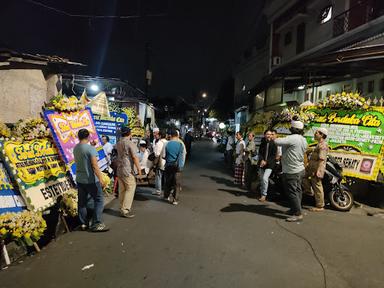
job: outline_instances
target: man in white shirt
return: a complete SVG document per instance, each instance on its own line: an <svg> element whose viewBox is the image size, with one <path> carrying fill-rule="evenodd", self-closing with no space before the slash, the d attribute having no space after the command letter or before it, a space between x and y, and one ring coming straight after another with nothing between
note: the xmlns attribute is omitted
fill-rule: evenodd
<svg viewBox="0 0 384 288"><path fill-rule="evenodd" d="M292 121L290 130L292 134L283 138L279 138L275 140L276 145L282 146L282 155L281 159L282 167L284 188L289 200L291 208L289 212L292 216L287 218L286 221L293 222L301 221L303 218L301 206L302 194L302 183L305 171L304 162L304 155L307 148L307 144L306 139L302 136L303 134L304 124L299 121Z"/></svg>
<svg viewBox="0 0 384 288"><path fill-rule="evenodd" d="M245 152L245 146L246 148L245 142L243 139L242 134L239 130L236 134L237 143L236 146L236 154L235 165L234 184L237 184L244 188L244 172Z"/></svg>
<svg viewBox="0 0 384 288"><path fill-rule="evenodd" d="M112 169L110 168L111 164L111 158L113 149L113 145L108 141L110 141L109 136L105 135L102 136L103 147L104 153L105 153L108 165L108 168L105 170L108 170L108 174L110 174L112 173Z"/></svg>
<svg viewBox="0 0 384 288"><path fill-rule="evenodd" d="M158 162L156 163L155 172L155 191L151 194L155 195L160 196L162 192L162 183L163 175L165 167L165 161L162 157L162 153L165 148L167 141L165 138L165 133L162 131L158 131L155 137L157 137L157 140L154 146L154 153L156 158L155 162Z"/></svg>

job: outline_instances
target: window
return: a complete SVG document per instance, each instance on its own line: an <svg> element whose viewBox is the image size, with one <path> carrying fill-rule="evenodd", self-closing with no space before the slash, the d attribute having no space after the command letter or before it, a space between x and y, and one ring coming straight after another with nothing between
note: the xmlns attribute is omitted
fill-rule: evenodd
<svg viewBox="0 0 384 288"><path fill-rule="evenodd" d="M361 82L359 83L357 83L357 90L359 93L363 93L363 83Z"/></svg>
<svg viewBox="0 0 384 288"><path fill-rule="evenodd" d="M380 80L380 91L384 91L384 78Z"/></svg>
<svg viewBox="0 0 384 288"><path fill-rule="evenodd" d="M284 45L287 46L292 42L292 32L288 32L285 34L284 41Z"/></svg>
<svg viewBox="0 0 384 288"><path fill-rule="evenodd" d="M318 93L318 100L322 100L323 96L322 98L322 92L321 89Z"/></svg>
<svg viewBox="0 0 384 288"><path fill-rule="evenodd" d="M297 31L296 50L296 54L298 54L304 51L305 47L305 23L302 23L297 26Z"/></svg>
<svg viewBox="0 0 384 288"><path fill-rule="evenodd" d="M368 93L373 93L374 91L374 80L372 80L368 82Z"/></svg>
<svg viewBox="0 0 384 288"><path fill-rule="evenodd" d="M326 23L331 20L332 16L332 6L328 6L326 7L321 11L320 16L320 23L322 24Z"/></svg>

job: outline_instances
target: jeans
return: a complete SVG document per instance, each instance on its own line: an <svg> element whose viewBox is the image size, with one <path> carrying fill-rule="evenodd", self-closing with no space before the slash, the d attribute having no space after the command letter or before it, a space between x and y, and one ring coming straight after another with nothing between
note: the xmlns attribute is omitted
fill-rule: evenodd
<svg viewBox="0 0 384 288"><path fill-rule="evenodd" d="M96 181L96 183L87 184L77 183L78 191L78 209L79 219L81 223L88 226L87 209L88 195L90 195L93 200L93 215L91 225L92 226L102 222L102 214L104 207L104 198L102 189L100 183Z"/></svg>
<svg viewBox="0 0 384 288"><path fill-rule="evenodd" d="M129 213L131 210L132 205L136 188L136 181L135 177L131 174L129 176L125 176L121 177L118 178L119 188L119 196L120 208L120 212L124 214Z"/></svg>
<svg viewBox="0 0 384 288"><path fill-rule="evenodd" d="M168 198L171 194L172 192L173 199L178 202L180 192L181 190L181 173L178 169L177 167L171 166L167 166L165 169L164 173L165 177L164 198Z"/></svg>
<svg viewBox="0 0 384 288"><path fill-rule="evenodd" d="M261 168L259 170L259 174L261 187L260 191L262 196L267 196L269 180L269 178L272 172L272 169L268 168L265 169Z"/></svg>
<svg viewBox="0 0 384 288"><path fill-rule="evenodd" d="M161 192L162 190L162 180L164 171L160 169L156 169L155 180L155 187L156 191Z"/></svg>
<svg viewBox="0 0 384 288"><path fill-rule="evenodd" d="M284 188L290 203L292 213L297 216L301 215L302 187L302 182L304 175L304 169L302 172L291 174L284 173L283 176L283 180Z"/></svg>

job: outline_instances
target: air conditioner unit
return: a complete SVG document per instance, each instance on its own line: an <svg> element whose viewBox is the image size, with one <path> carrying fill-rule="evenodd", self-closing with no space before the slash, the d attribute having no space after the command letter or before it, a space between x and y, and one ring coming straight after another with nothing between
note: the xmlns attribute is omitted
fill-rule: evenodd
<svg viewBox="0 0 384 288"><path fill-rule="evenodd" d="M277 66L281 64L281 57L279 56L274 56L272 59L272 64L273 66Z"/></svg>

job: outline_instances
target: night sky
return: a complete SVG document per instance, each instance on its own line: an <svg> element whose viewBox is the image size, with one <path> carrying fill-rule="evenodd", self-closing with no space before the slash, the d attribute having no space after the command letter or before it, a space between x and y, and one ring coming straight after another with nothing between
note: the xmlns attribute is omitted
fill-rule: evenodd
<svg viewBox="0 0 384 288"><path fill-rule="evenodd" d="M127 80L140 89L144 90L145 44L149 43L150 66L153 73L152 97L167 97L191 99L192 93L205 90L213 97L217 93L223 80L231 74L243 51L257 39L263 0L204 0L185 1L181 0L99 0L95 1L87 0L35 0L71 14L106 15L135 15L142 16L129 19L103 19L70 17L42 7L27 0L1 0L0 21L0 46L22 52L62 56L88 65L85 72L93 76L115 77Z"/></svg>

